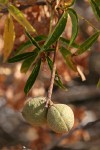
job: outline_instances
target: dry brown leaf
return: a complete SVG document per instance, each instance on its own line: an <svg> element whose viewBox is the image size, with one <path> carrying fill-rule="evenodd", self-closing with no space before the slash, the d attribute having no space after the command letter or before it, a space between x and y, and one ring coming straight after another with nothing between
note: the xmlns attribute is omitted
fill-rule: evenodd
<svg viewBox="0 0 100 150"><path fill-rule="evenodd" d="M4 33L3 38L4 36L4 52L3 50L4 58L4 62L7 60L12 51L14 43L15 38L15 34L13 21L11 16L9 15L8 15L5 22Z"/></svg>

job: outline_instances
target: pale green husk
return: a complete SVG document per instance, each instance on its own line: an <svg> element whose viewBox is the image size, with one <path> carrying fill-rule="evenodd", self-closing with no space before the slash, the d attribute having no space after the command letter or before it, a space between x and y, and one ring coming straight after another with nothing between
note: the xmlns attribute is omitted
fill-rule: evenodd
<svg viewBox="0 0 100 150"><path fill-rule="evenodd" d="M28 102L27 100L23 108L22 113L22 114L26 121L33 125L41 126L42 125L46 123L47 112L47 108L45 106L46 98L44 97L35 97L37 98L32 98L28 99Z"/></svg>
<svg viewBox="0 0 100 150"><path fill-rule="evenodd" d="M74 115L72 110L69 106L62 104L54 104L48 109L47 118L47 122L50 128L57 133L65 133L69 131L73 127L74 121Z"/></svg>

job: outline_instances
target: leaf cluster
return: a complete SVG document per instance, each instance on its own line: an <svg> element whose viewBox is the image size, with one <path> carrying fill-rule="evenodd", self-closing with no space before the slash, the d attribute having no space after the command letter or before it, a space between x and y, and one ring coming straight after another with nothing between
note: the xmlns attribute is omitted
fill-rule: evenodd
<svg viewBox="0 0 100 150"><path fill-rule="evenodd" d="M22 12L17 8L13 5L8 2L9 3L6 3L9 13L5 24L4 37L4 56L5 60L8 59L13 47L15 34L14 31L14 27L12 17L21 25L25 28L25 33L29 40L28 40L19 47L16 51L16 52L15 56L9 59L8 62L11 63L22 61L21 70L21 72L27 72L32 65L33 69L26 83L24 90L26 94L27 94L33 85L39 73L41 67L42 61L42 54L44 55L50 69L52 72L53 64L52 60L49 56L48 53L56 51L55 50L55 44L58 40L59 42L59 50L62 55L64 60L68 67L74 71L79 73L77 68L77 64L73 61L73 56L78 56L89 50L90 50L91 46L95 43L98 38L100 34L100 30L96 30L94 34L81 44L75 42L75 40L78 34L78 16L75 10L73 8L69 7L74 4L75 0L73 0L71 5L66 5L65 4L66 8L64 7L62 11L63 12L54 29L47 37L43 35L34 36L36 37L31 36L31 32L35 33L36 35L36 31L24 16ZM63 37L62 38L62 33L63 33L66 27L68 16L70 17L72 24L72 31L70 40ZM89 0L89 1L94 13L98 20L100 20L100 5L98 1L93 0ZM65 89L61 80L58 74L57 70L56 69L55 83L60 87ZM34 45L34 49L30 52L25 52L28 48L33 45ZM74 54L69 50L74 47L77 50ZM9 45L7 42L6 36L8 38L9 36ZM41 46L40 44L41 40L43 44ZM13 29L13 34L11 30L11 29ZM0 3L2 2L1 0Z"/></svg>

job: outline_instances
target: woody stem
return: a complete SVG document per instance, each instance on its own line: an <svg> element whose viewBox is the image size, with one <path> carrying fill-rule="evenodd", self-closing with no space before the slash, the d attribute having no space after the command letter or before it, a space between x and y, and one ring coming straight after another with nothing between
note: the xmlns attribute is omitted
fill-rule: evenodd
<svg viewBox="0 0 100 150"><path fill-rule="evenodd" d="M56 68L56 54L58 50L59 45L58 47L58 40L56 43L56 46L53 59L53 68L51 73L50 84L47 95L46 106L47 107L50 105L52 94L54 82L55 78Z"/></svg>

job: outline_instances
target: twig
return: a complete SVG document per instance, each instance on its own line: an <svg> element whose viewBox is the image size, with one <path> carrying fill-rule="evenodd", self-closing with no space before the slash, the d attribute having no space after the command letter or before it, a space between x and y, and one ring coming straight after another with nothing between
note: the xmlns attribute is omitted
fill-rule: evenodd
<svg viewBox="0 0 100 150"><path fill-rule="evenodd" d="M84 80L85 82L86 78L79 65L76 66L79 76L80 76L83 82Z"/></svg>
<svg viewBox="0 0 100 150"><path fill-rule="evenodd" d="M59 45L57 40L56 44L56 48L54 54L53 63L53 67L51 75L50 84L48 91L46 103L46 107L48 107L49 103L50 105L51 99L53 88L54 82L56 69L56 53L58 50L58 46L59 48L58 44Z"/></svg>
<svg viewBox="0 0 100 150"><path fill-rule="evenodd" d="M92 103L96 103L94 102L100 100L100 88L96 88L96 86L91 86L83 85L85 86L81 85L80 86L74 85L75 86L69 89L71 90L68 90L67 94L66 91L57 90L53 95L53 99L57 99L57 102L66 104L71 103L73 103L77 105L80 103L82 105L84 103L91 102L92 100Z"/></svg>
<svg viewBox="0 0 100 150"><path fill-rule="evenodd" d="M68 133L63 135L58 139L56 141L55 140L53 144L49 146L45 149L43 150L50 150L56 146L60 143L61 143L62 140L69 137L70 136L75 132L78 130L83 129L87 129L95 125L100 122L100 119L97 120L93 122L90 122L85 125L79 125L78 127L74 128Z"/></svg>
<svg viewBox="0 0 100 150"><path fill-rule="evenodd" d="M35 5L46 5L46 3L41 1L42 2L34 2L33 5L22 5L18 7L16 7L20 10L24 10ZM0 13L4 13L4 14L8 13L8 10L9 9L5 8L1 10Z"/></svg>

